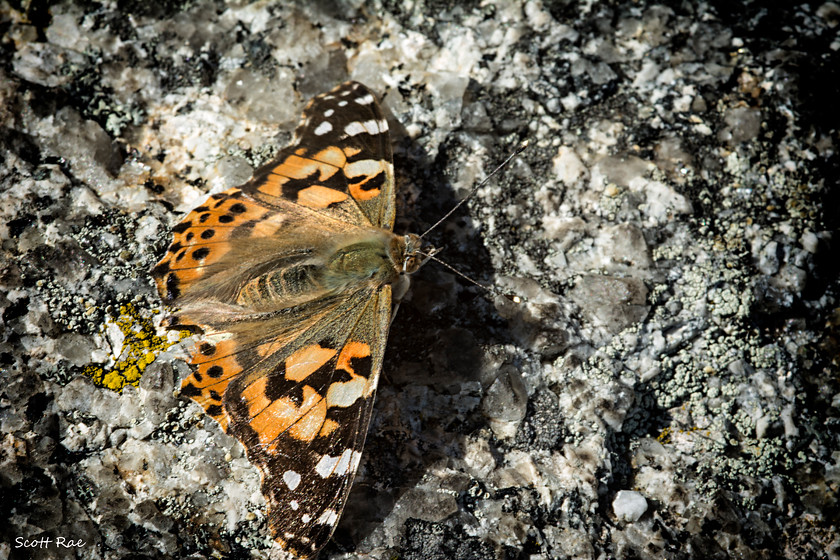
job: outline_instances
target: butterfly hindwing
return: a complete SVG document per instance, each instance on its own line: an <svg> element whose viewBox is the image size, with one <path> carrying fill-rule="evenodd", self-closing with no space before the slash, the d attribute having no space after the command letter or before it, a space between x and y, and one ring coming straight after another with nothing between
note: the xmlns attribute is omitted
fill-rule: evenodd
<svg viewBox="0 0 840 560"><path fill-rule="evenodd" d="M228 332L222 322L215 326L233 337L216 343L199 342L192 360L198 370L184 381L182 392L205 406L207 413L219 421L226 431L243 443L250 461L259 468L262 478L262 489L269 506L268 523L276 539L288 550L302 558L313 557L330 538L343 509L362 453L384 352L391 309L391 288L387 285L376 291L360 290L344 299L326 303L322 313L313 308L305 311L324 319L305 330L289 326L283 317L238 318ZM294 340L288 344L239 334L258 329L273 332L295 330Z"/></svg>
<svg viewBox="0 0 840 560"><path fill-rule="evenodd" d="M373 94L361 84L349 82L313 99L306 107L294 140L274 161L258 169L249 183L212 196L173 228L173 243L152 272L163 300L180 308L166 323L171 328L196 328L206 335L191 352L192 374L182 383L182 393L199 403L226 431L238 439L262 474L262 489L269 506L269 525L278 543L303 558L312 558L331 536L343 508L360 459L381 366L391 312L391 285L405 270L405 241L391 232L395 213L393 173L387 123Z"/></svg>

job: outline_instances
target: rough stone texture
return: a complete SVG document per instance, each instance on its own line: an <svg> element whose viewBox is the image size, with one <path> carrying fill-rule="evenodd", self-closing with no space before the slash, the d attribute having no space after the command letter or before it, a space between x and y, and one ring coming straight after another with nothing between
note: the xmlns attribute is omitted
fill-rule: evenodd
<svg viewBox="0 0 840 560"><path fill-rule="evenodd" d="M237 444L175 391L187 371L177 339L153 332L163 314L147 273L169 241L169 226L208 194L241 183L287 141L306 99L352 77L381 92L392 119L401 204L398 230L424 231L525 138L531 146L431 236L451 266L526 298L522 304L489 297L435 264L422 269L392 328L383 380L361 470L338 530L322 558L489 559L634 558L839 558L840 425L837 212L840 9L836 3L686 2L390 2L64 2L0 2L0 316L0 520L0 558L281 558L266 534L258 477ZM615 515L618 492L635 491L648 505L641 517Z"/></svg>

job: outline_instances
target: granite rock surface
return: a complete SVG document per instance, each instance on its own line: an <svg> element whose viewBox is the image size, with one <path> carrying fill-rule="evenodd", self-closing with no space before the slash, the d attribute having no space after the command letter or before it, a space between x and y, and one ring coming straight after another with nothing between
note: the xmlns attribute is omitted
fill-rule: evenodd
<svg viewBox="0 0 840 560"><path fill-rule="evenodd" d="M837 255L840 7L837 3L522 1L245 1L59 2L0 0L0 548L0 558L283 558L268 536L258 475L239 445L177 391L189 368L182 360L191 341L158 328L165 314L148 273L170 242L170 227L208 195L240 184L287 143L307 99L351 78L379 91L391 123L400 204L397 231L423 232L524 140L530 146L430 236L447 263L480 282L520 295L522 303L487 295L444 267L424 266L392 326L382 381L359 475L325 559L840 558L838 490L840 483L840 260Z"/></svg>

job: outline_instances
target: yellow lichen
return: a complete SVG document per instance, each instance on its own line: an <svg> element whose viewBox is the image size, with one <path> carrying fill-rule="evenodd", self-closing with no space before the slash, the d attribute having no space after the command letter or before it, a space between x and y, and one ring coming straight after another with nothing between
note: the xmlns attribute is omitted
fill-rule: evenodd
<svg viewBox="0 0 840 560"><path fill-rule="evenodd" d="M694 426L686 429L675 429L671 427L665 427L657 437L657 441L665 445L673 443L673 438L676 433L678 435L693 434L701 431L701 427ZM704 435L708 436L708 432Z"/></svg>
<svg viewBox="0 0 840 560"><path fill-rule="evenodd" d="M112 356L113 366L91 365L84 368L84 374L92 378L96 384L119 392L127 385L137 386L145 368L153 362L158 354L178 341L171 341L165 336L158 336L151 320L141 315L131 303L119 307L119 316L114 318L113 323L120 331L124 338L120 354ZM190 334L181 331L179 340Z"/></svg>

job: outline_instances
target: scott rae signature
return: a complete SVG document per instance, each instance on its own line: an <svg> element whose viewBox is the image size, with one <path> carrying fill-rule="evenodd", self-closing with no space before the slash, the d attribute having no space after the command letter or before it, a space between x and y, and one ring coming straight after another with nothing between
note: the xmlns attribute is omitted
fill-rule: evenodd
<svg viewBox="0 0 840 560"><path fill-rule="evenodd" d="M26 539L22 537L17 537L15 540L15 548L48 548L53 545L57 548L75 548L84 546L86 542L80 539L76 540L70 539L63 537L42 537L34 539Z"/></svg>

